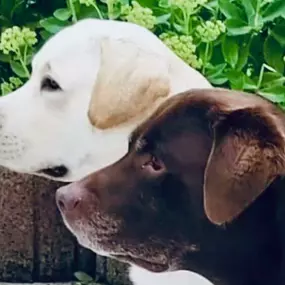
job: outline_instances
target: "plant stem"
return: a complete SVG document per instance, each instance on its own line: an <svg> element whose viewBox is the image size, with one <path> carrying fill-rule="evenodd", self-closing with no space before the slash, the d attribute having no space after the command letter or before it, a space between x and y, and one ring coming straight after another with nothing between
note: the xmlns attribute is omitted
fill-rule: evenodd
<svg viewBox="0 0 285 285"><path fill-rule="evenodd" d="M68 5L70 8L72 15L72 20L73 22L77 22L78 21L74 5L73 4L72 0L67 0L68 4Z"/></svg>
<svg viewBox="0 0 285 285"><path fill-rule="evenodd" d="M185 21L185 31L186 35L189 35L190 33L189 24L190 26L190 16L187 12L184 19Z"/></svg>
<svg viewBox="0 0 285 285"><path fill-rule="evenodd" d="M264 74L265 69L267 69L272 72L277 72L276 70L266 64L262 64L260 71L259 77L257 85L257 90L259 90L261 86Z"/></svg>
<svg viewBox="0 0 285 285"><path fill-rule="evenodd" d="M264 71L264 63L261 67L261 68L258 81L257 86L257 90L259 90L263 79Z"/></svg>
<svg viewBox="0 0 285 285"><path fill-rule="evenodd" d="M188 34L188 28L187 24L188 24L187 18L187 14L186 11L185 11L181 9L183 16L184 28L184 32L187 36Z"/></svg>
<svg viewBox="0 0 285 285"><path fill-rule="evenodd" d="M113 1L107 0L107 5L108 15L108 19L111 19L112 21L113 17L113 4L114 6Z"/></svg>
<svg viewBox="0 0 285 285"><path fill-rule="evenodd" d="M21 65L28 79L30 76L30 72L27 67L26 65L26 61L27 51L28 46L26 45L24 49L24 55L22 55L20 49L17 50L16 54Z"/></svg>
<svg viewBox="0 0 285 285"><path fill-rule="evenodd" d="M23 60L26 67L27 63L27 53L28 45L25 45L24 52Z"/></svg>
<svg viewBox="0 0 285 285"><path fill-rule="evenodd" d="M19 58L19 60L24 70L27 77L28 79L30 77L30 73L22 58Z"/></svg>
<svg viewBox="0 0 285 285"><path fill-rule="evenodd" d="M204 57L203 64L202 73L205 74L206 62L208 58L209 49L210 45L211 44L207 42L206 45L206 47Z"/></svg>
<svg viewBox="0 0 285 285"><path fill-rule="evenodd" d="M100 10L96 4L95 3L91 5L95 8L95 9L100 19L104 19L104 18Z"/></svg>
<svg viewBox="0 0 285 285"><path fill-rule="evenodd" d="M255 30L257 27L257 23L260 10L260 6L261 6L260 0L257 0L256 11L254 20L254 24Z"/></svg>

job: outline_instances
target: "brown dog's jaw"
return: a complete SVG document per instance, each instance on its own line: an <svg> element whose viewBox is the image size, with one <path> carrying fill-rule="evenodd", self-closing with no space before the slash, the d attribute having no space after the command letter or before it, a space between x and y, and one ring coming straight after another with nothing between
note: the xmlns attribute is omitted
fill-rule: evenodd
<svg viewBox="0 0 285 285"><path fill-rule="evenodd" d="M141 267L146 269L152 272L156 272L156 273L160 272L164 272L168 270L169 268L169 266L166 262L165 264L157 263L143 259L138 258L130 255L120 255L112 254L109 256L119 260L120 261Z"/></svg>
<svg viewBox="0 0 285 285"><path fill-rule="evenodd" d="M102 211L102 202L99 206L98 196L94 195L94 191L89 191L81 185L74 183L74 187L66 186L59 188L56 195L56 201L66 226L73 234L81 245L103 256L111 257L130 264L135 264L154 272L162 272L168 270L168 261L167 254L163 254L164 250L161 246L157 245L160 250L149 248L143 244L148 240L142 242L139 248L131 242L127 242L124 237L120 237L121 230L125 227L120 219L114 215Z"/></svg>
<svg viewBox="0 0 285 285"><path fill-rule="evenodd" d="M69 230L74 234L80 244L98 254L116 259L122 262L141 267L153 272L163 272L169 270L168 258L163 254L155 250L151 250L142 246L140 247L139 252L136 246L132 246L128 244L125 246L119 243L114 242L117 238L117 232L119 231L120 225L115 226L113 221L108 222L109 226L104 223L100 224L97 219L95 221L84 219L75 219L65 215L64 217L64 221ZM96 228L93 227L96 223Z"/></svg>
<svg viewBox="0 0 285 285"><path fill-rule="evenodd" d="M67 213L62 215L64 222L67 227L73 234L81 245L101 255L105 256L109 256L114 253L120 252L120 246L115 244L112 240L116 237L119 227L120 229L120 223L112 220L105 217L104 218L98 213L93 213L89 218L85 216L75 216Z"/></svg>

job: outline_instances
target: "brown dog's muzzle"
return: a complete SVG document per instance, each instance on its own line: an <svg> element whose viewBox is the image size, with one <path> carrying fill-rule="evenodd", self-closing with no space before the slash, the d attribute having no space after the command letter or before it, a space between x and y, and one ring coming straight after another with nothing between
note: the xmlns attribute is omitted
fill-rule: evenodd
<svg viewBox="0 0 285 285"><path fill-rule="evenodd" d="M58 189L56 193L56 202L59 209L63 214L70 213L77 211L82 205L81 205L87 198L87 192L86 188L82 186L78 183L73 183L66 186L64 186Z"/></svg>

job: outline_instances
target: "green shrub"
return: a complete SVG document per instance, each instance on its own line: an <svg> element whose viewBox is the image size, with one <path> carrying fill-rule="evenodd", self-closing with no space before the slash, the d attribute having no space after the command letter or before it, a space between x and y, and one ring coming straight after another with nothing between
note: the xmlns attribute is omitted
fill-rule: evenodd
<svg viewBox="0 0 285 285"><path fill-rule="evenodd" d="M135 1L123 0L55 0L45 1L1 0L0 5L0 23L1 27L0 56L0 76L3 81L1 88L3 95L18 87L29 77L31 57L50 36L58 32L64 27L81 19L89 17L107 19L114 19L136 23L149 29L154 33L181 58L188 64L202 72L214 86L218 86L258 93L285 109L285 78L284 74L285 36L285 0L139 0ZM15 81L16 76L21 79Z"/></svg>

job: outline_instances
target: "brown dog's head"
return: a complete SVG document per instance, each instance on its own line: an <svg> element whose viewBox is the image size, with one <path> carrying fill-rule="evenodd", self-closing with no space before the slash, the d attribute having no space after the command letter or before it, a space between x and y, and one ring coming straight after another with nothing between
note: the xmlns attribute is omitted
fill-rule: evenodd
<svg viewBox="0 0 285 285"><path fill-rule="evenodd" d="M284 116L275 106L257 96L225 90L195 90L184 93L170 99L159 108L150 118L137 128L130 138L129 151L121 160L77 182L57 190L57 202L67 226L75 235L80 243L98 253L107 255L136 264L152 271L162 271L175 267L180 258L178 249L182 246L191 252L196 251L205 226L211 227L231 221L239 216L268 186L278 176L284 173L285 156Z"/></svg>

